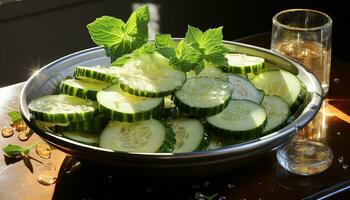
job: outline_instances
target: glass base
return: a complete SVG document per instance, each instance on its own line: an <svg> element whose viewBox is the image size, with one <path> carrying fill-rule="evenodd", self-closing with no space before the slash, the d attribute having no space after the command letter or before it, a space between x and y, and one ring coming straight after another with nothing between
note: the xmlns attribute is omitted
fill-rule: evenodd
<svg viewBox="0 0 350 200"><path fill-rule="evenodd" d="M294 140L287 143L277 150L277 159L280 165L284 168L290 172L294 174L307 176L320 173L326 170L331 164L333 160L333 154L331 150L327 145L317 142L309 140Z"/></svg>

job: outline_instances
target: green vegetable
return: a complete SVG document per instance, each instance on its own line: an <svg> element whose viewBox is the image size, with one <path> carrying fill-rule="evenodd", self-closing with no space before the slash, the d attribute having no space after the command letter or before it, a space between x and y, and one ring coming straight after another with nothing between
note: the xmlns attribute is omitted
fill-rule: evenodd
<svg viewBox="0 0 350 200"><path fill-rule="evenodd" d="M155 40L157 48L157 51L169 59L169 64L173 66L175 67L173 68L186 72L193 70L194 71L195 71L197 75L204 67L204 61L199 50L194 48L188 44L183 40L180 41L176 49L172 38L170 34L165 34L161 35L157 35L155 36Z"/></svg>
<svg viewBox="0 0 350 200"><path fill-rule="evenodd" d="M10 111L12 112L8 112L8 115L13 123L19 122L19 121L23 120L22 116L21 116L20 112L16 111Z"/></svg>
<svg viewBox="0 0 350 200"><path fill-rule="evenodd" d="M87 25L87 27L92 39L97 45L101 45L105 47L107 54L111 59L113 61L125 54L131 53L134 50L139 48L143 45L148 42L148 28L147 26L150 19L149 11L147 5L142 6L133 12L127 22L125 24L122 20L109 16L105 16L98 18L93 22Z"/></svg>
<svg viewBox="0 0 350 200"><path fill-rule="evenodd" d="M7 156L12 157L21 157L23 155L27 155L30 151L33 148L41 142L38 142L28 147L22 147L18 145L8 144L5 148L4 146L3 150Z"/></svg>
<svg viewBox="0 0 350 200"><path fill-rule="evenodd" d="M199 29L188 25L188 30L185 39L180 41L176 49L172 38L170 34L155 35L155 40L157 51L170 60L170 64L183 71L186 72L193 70L198 74L204 69L205 63L204 61L208 62L216 66L226 66L229 64L225 55L228 51L228 49L222 45L222 27L217 28L213 29L208 29L207 31L203 32Z"/></svg>
<svg viewBox="0 0 350 200"><path fill-rule="evenodd" d="M154 44L144 44L143 46L138 49L134 50L132 53L126 54L125 54L114 61L111 65L112 66L122 66L128 61L132 58L133 58L145 53L151 53L155 52L156 49Z"/></svg>
<svg viewBox="0 0 350 200"><path fill-rule="evenodd" d="M222 44L223 34L222 36L222 31L223 27L222 26L217 28L211 29L206 30L208 31L203 32L199 29L188 25L188 29L185 38L185 42L189 44L195 48L200 50L201 53L205 60L206 61L211 63L215 65L216 66L227 66L228 64L227 57L226 59L225 55L229 50Z"/></svg>

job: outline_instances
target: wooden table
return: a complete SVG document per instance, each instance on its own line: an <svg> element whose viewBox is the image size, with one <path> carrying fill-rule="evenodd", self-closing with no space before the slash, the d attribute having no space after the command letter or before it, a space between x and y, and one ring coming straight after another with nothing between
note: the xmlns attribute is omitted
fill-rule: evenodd
<svg viewBox="0 0 350 200"><path fill-rule="evenodd" d="M350 71L350 63L333 58L330 92L324 106L324 113L323 118L326 125L324 129L325 141L333 150L334 160L330 168L321 174L305 177L290 174L278 165L274 152L252 164L217 177L209 177L197 179L177 180L159 180L131 177L109 168L84 163L80 164L72 157L56 149L52 149L52 155L50 159L39 158L34 151L30 154L43 163L32 160L32 171L21 161L6 160L0 150L0 199L76 199L195 199L200 193L209 196L216 195L213 199L293 199L315 199L329 195L334 198L346 198L350 193L347 189L350 188L350 168L346 167L350 164L350 126L346 114L350 114L350 94L348 90L350 83L348 76ZM15 85L9 86L0 89L0 128L10 125L10 121L7 116L7 112L18 109L18 98L23 82ZM41 173L42 167L49 164L55 165L58 177L57 184L45 186L38 183L36 176ZM269 34L265 33L244 38L240 41L265 47L269 47ZM35 134L26 142L19 142L16 134L10 138L4 138L0 136L0 148L10 143L24 145L29 145L41 139ZM70 165L76 166L72 171Z"/></svg>

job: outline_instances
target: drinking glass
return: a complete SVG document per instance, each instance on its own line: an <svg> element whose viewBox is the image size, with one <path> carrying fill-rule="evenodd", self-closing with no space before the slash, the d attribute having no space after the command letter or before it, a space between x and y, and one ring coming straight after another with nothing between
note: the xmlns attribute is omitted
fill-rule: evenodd
<svg viewBox="0 0 350 200"><path fill-rule="evenodd" d="M291 9L277 13L273 18L271 45L272 50L288 57L300 63L307 69L313 73L319 80L321 84L324 97L328 93L329 85L331 62L331 43L332 19L326 14L319 11L307 9ZM297 136L291 141L279 148L277 152L277 160L283 167L292 173L302 175L310 175L319 173L327 169L333 161L333 155L331 150L327 145L323 143L325 138L324 123L324 113L320 112L309 124L308 126L301 130L297 130Z"/></svg>
<svg viewBox="0 0 350 200"><path fill-rule="evenodd" d="M271 49L295 60L301 63L309 70L314 73L321 83L323 91L323 96L326 96L329 87L331 60L331 46L332 24L332 19L325 13L319 11L307 9L292 9L279 12L273 18L271 45Z"/></svg>

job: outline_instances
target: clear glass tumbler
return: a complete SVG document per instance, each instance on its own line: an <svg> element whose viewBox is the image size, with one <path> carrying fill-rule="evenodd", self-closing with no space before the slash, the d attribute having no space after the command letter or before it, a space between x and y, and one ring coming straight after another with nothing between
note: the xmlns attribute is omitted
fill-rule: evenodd
<svg viewBox="0 0 350 200"><path fill-rule="evenodd" d="M289 10L285 10L278 13L273 17L271 45L271 49L289 57L299 62L316 75L322 85L323 91L323 96L326 96L329 88L330 71L331 63L331 46L332 24L332 19L326 14L318 11L307 9L291 9Z"/></svg>

